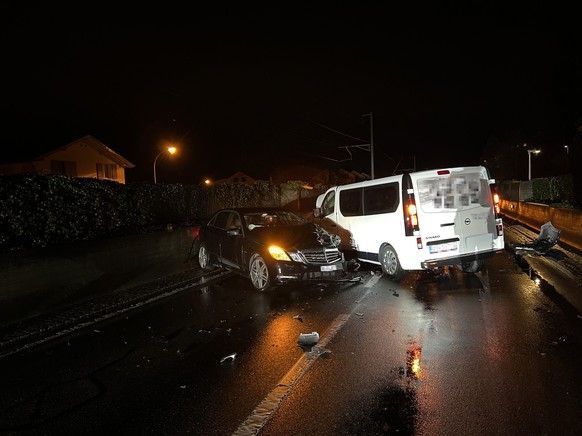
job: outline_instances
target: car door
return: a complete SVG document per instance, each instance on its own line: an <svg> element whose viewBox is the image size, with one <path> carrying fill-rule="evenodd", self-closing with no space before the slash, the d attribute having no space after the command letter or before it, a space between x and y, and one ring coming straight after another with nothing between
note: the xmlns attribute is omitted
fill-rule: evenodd
<svg viewBox="0 0 582 436"><path fill-rule="evenodd" d="M241 248L243 243L244 237L242 225L242 221L240 215L237 211L229 211L224 223L224 227L220 237L221 251L221 261L224 265L237 270L242 268L242 261Z"/></svg>
<svg viewBox="0 0 582 436"><path fill-rule="evenodd" d="M229 214L229 212L223 211L218 213L209 223L205 230L204 241L209 252L216 256L216 257L221 263L221 247L224 231Z"/></svg>

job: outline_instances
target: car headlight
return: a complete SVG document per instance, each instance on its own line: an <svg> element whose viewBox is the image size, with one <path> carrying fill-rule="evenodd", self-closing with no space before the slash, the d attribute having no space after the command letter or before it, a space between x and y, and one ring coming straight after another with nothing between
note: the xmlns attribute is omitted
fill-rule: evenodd
<svg viewBox="0 0 582 436"><path fill-rule="evenodd" d="M274 259L278 260L287 261L291 261L291 260L287 253L281 248L277 246L270 246L268 249L270 254Z"/></svg>

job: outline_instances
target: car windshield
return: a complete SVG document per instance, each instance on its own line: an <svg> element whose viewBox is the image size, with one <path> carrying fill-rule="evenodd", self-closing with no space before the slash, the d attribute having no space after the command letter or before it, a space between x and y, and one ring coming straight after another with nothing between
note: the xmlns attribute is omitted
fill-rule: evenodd
<svg viewBox="0 0 582 436"><path fill-rule="evenodd" d="M284 211L270 211L268 212L254 212L245 214L244 219L246 227L251 230L258 227L270 227L285 226L302 225L306 223L307 221L301 217L293 213Z"/></svg>

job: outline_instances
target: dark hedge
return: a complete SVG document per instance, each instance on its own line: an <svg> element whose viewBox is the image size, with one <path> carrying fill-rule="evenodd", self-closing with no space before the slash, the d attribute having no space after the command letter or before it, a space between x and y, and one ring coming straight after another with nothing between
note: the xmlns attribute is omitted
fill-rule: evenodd
<svg viewBox="0 0 582 436"><path fill-rule="evenodd" d="M248 185L242 183L209 187L177 184L162 184L138 183L120 184L116 182L87 178L74 178L58 175L10 175L0 177L0 251L18 250L78 241L156 231L169 228L197 226L206 220L212 212L223 207L250 206L280 206L286 191L297 194L298 188L304 182L291 182L281 185L275 185L265 182Z"/></svg>

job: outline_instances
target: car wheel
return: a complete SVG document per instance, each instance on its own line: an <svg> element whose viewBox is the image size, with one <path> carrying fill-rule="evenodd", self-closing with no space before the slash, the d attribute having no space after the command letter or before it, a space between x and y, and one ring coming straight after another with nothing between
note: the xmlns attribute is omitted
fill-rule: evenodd
<svg viewBox="0 0 582 436"><path fill-rule="evenodd" d="M206 243L201 242L200 245L198 253L198 261L201 268L205 270L211 270L212 268L211 260L210 258L210 254L205 244Z"/></svg>
<svg viewBox="0 0 582 436"><path fill-rule="evenodd" d="M485 264L485 260L481 259L482 260L477 260L463 263L459 265L459 269L464 272L469 273L476 273L482 270L482 269Z"/></svg>
<svg viewBox="0 0 582 436"><path fill-rule="evenodd" d="M401 266L399 261L398 256L394 248L391 245L387 244L381 248L379 258L382 268L383 272L390 278L394 280L399 280L403 277L405 273Z"/></svg>
<svg viewBox="0 0 582 436"><path fill-rule="evenodd" d="M271 282L268 269L263 257L256 253L251 257L249 267L250 274L250 278L253 286L256 290L263 291L267 290L270 286Z"/></svg>

